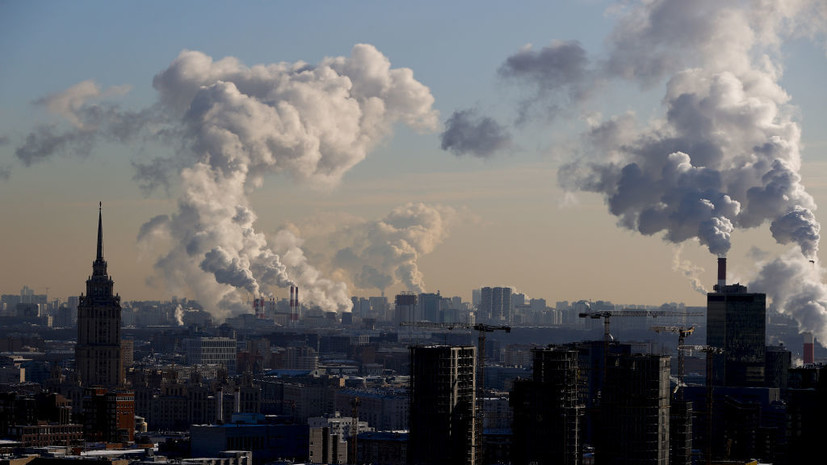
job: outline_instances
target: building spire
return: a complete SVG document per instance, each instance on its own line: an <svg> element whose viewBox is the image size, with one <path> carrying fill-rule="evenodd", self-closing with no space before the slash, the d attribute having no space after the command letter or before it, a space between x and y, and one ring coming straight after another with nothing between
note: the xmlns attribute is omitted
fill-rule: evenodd
<svg viewBox="0 0 827 465"><path fill-rule="evenodd" d="M96 261L103 261L103 244L102 221L102 202L99 202L99 220L98 225L97 248L97 252Z"/></svg>

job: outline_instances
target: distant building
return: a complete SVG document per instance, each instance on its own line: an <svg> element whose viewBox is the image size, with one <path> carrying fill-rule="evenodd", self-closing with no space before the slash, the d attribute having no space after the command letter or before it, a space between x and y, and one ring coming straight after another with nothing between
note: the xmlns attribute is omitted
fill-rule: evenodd
<svg viewBox="0 0 827 465"><path fill-rule="evenodd" d="M236 339L227 337L198 337L194 338L187 338L183 340L184 351L187 363L191 365L221 365L225 367L230 374L234 374L236 370L237 344Z"/></svg>
<svg viewBox="0 0 827 465"><path fill-rule="evenodd" d="M408 433L396 431L383 431L381 432L367 432L359 434L357 443L358 455L357 462L361 464L366 463L377 465L407 465L408 441Z"/></svg>
<svg viewBox="0 0 827 465"><path fill-rule="evenodd" d="M439 322L439 318L441 310L441 302L442 298L439 293L421 293L418 297L418 320L421 320L435 322Z"/></svg>
<svg viewBox="0 0 827 465"><path fill-rule="evenodd" d="M476 465L477 435L475 422L476 396L475 370L476 366L475 346L433 346L415 346L410 348L410 393L411 399L408 455L410 465L423 465L437 463L449 463L453 465Z"/></svg>
<svg viewBox="0 0 827 465"><path fill-rule="evenodd" d="M75 351L76 368L81 384L88 387L97 386L112 388L122 385L124 377L121 352L121 314L120 297L113 294L113 280L107 275L107 263L103 258L102 213L99 209L99 215L96 258L93 264L93 273L86 283L86 295L81 295L78 306L78 336Z"/></svg>
<svg viewBox="0 0 827 465"><path fill-rule="evenodd" d="M508 287L483 287L480 291L480 302L478 308L478 320L481 321L495 323L508 323L512 322L513 315L512 294L512 289Z"/></svg>
<svg viewBox="0 0 827 465"><path fill-rule="evenodd" d="M416 315L417 296L413 294L400 294L395 297L394 324L398 324L404 322L415 321Z"/></svg>
<svg viewBox="0 0 827 465"><path fill-rule="evenodd" d="M309 429L309 462L312 464L343 464L348 463L347 459L348 455L348 444L344 437L339 434L332 432L330 427L324 426L313 426L311 425Z"/></svg>
<svg viewBox="0 0 827 465"><path fill-rule="evenodd" d="M716 357L713 372L713 385L728 386L761 387L765 386L766 350L766 295L761 293L748 293L746 287L738 284L726 285L726 258L718 258L718 284L714 286L715 292L707 293L707 345L724 349L724 354Z"/></svg>
<svg viewBox="0 0 827 465"><path fill-rule="evenodd" d="M255 423L240 423L220 425L194 425L190 428L192 456L209 457L216 457L221 451L232 450L247 450L252 452L254 464L259 465L279 460L291 459L295 462L307 460L309 450L309 426L299 424L282 424L266 421Z"/></svg>

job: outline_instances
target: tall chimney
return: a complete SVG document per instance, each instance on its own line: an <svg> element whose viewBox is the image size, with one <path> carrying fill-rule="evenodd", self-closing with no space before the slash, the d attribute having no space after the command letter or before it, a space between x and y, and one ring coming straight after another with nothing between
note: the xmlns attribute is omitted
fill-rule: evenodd
<svg viewBox="0 0 827 465"><path fill-rule="evenodd" d="M814 364L814 337L812 332L805 332L802 334L803 338L803 364Z"/></svg>
<svg viewBox="0 0 827 465"><path fill-rule="evenodd" d="M716 260L718 260L718 287L717 292L724 292L726 284L726 257L720 257Z"/></svg>

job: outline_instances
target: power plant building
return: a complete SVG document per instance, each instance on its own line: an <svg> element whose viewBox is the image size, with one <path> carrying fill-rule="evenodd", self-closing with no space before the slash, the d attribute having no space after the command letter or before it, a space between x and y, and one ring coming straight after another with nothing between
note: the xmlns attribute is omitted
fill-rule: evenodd
<svg viewBox="0 0 827 465"><path fill-rule="evenodd" d="M726 258L718 258L718 283L714 288L714 292L707 294L707 345L724 349L724 353L716 358L713 370L713 384L720 386L762 387L765 385L766 347L766 295L762 293L748 293L746 287L739 284L726 285Z"/></svg>

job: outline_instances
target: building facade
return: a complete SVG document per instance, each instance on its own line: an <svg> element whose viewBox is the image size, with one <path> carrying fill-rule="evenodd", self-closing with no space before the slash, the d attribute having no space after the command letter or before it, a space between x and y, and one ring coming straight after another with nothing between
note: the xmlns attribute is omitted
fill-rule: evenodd
<svg viewBox="0 0 827 465"><path fill-rule="evenodd" d="M109 388L120 386L123 382L124 376L121 351L121 314L120 297L113 294L113 281L107 273L107 263L103 258L102 212L99 210L97 245L97 255L93 265L93 273L86 282L86 294L80 296L78 307L78 335L75 356L77 374L83 386L99 386Z"/></svg>
<svg viewBox="0 0 827 465"><path fill-rule="evenodd" d="M410 396L411 400L408 463L414 465L441 463L472 465L477 463L477 439L475 419L476 403L476 349L472 346L458 346L437 345L433 346L414 346L410 348Z"/></svg>
<svg viewBox="0 0 827 465"><path fill-rule="evenodd" d="M665 355L643 354L616 355L610 354L607 361L606 376L600 407L600 430L596 451L596 464L637 465L669 465L670 446L670 357Z"/></svg>
<svg viewBox="0 0 827 465"><path fill-rule="evenodd" d="M719 284L714 287L715 292L707 293L707 345L722 348L725 352L714 359L713 384L722 386L761 387L765 386L766 350L766 295L761 293L748 293L746 287L738 284L730 285L725 284L726 264L725 258L719 258Z"/></svg>
<svg viewBox="0 0 827 465"><path fill-rule="evenodd" d="M579 365L579 352L573 349L556 347L533 350L533 377L529 380L517 380L511 394L511 402L514 412L512 458L513 464L550 463L565 465L580 465L582 456L581 431L585 407L579 402L578 383L580 374Z"/></svg>
<svg viewBox="0 0 827 465"><path fill-rule="evenodd" d="M236 370L237 344L236 339L227 337L198 337L183 339L183 345L187 363L191 365L221 365L225 367L230 374L235 374Z"/></svg>

